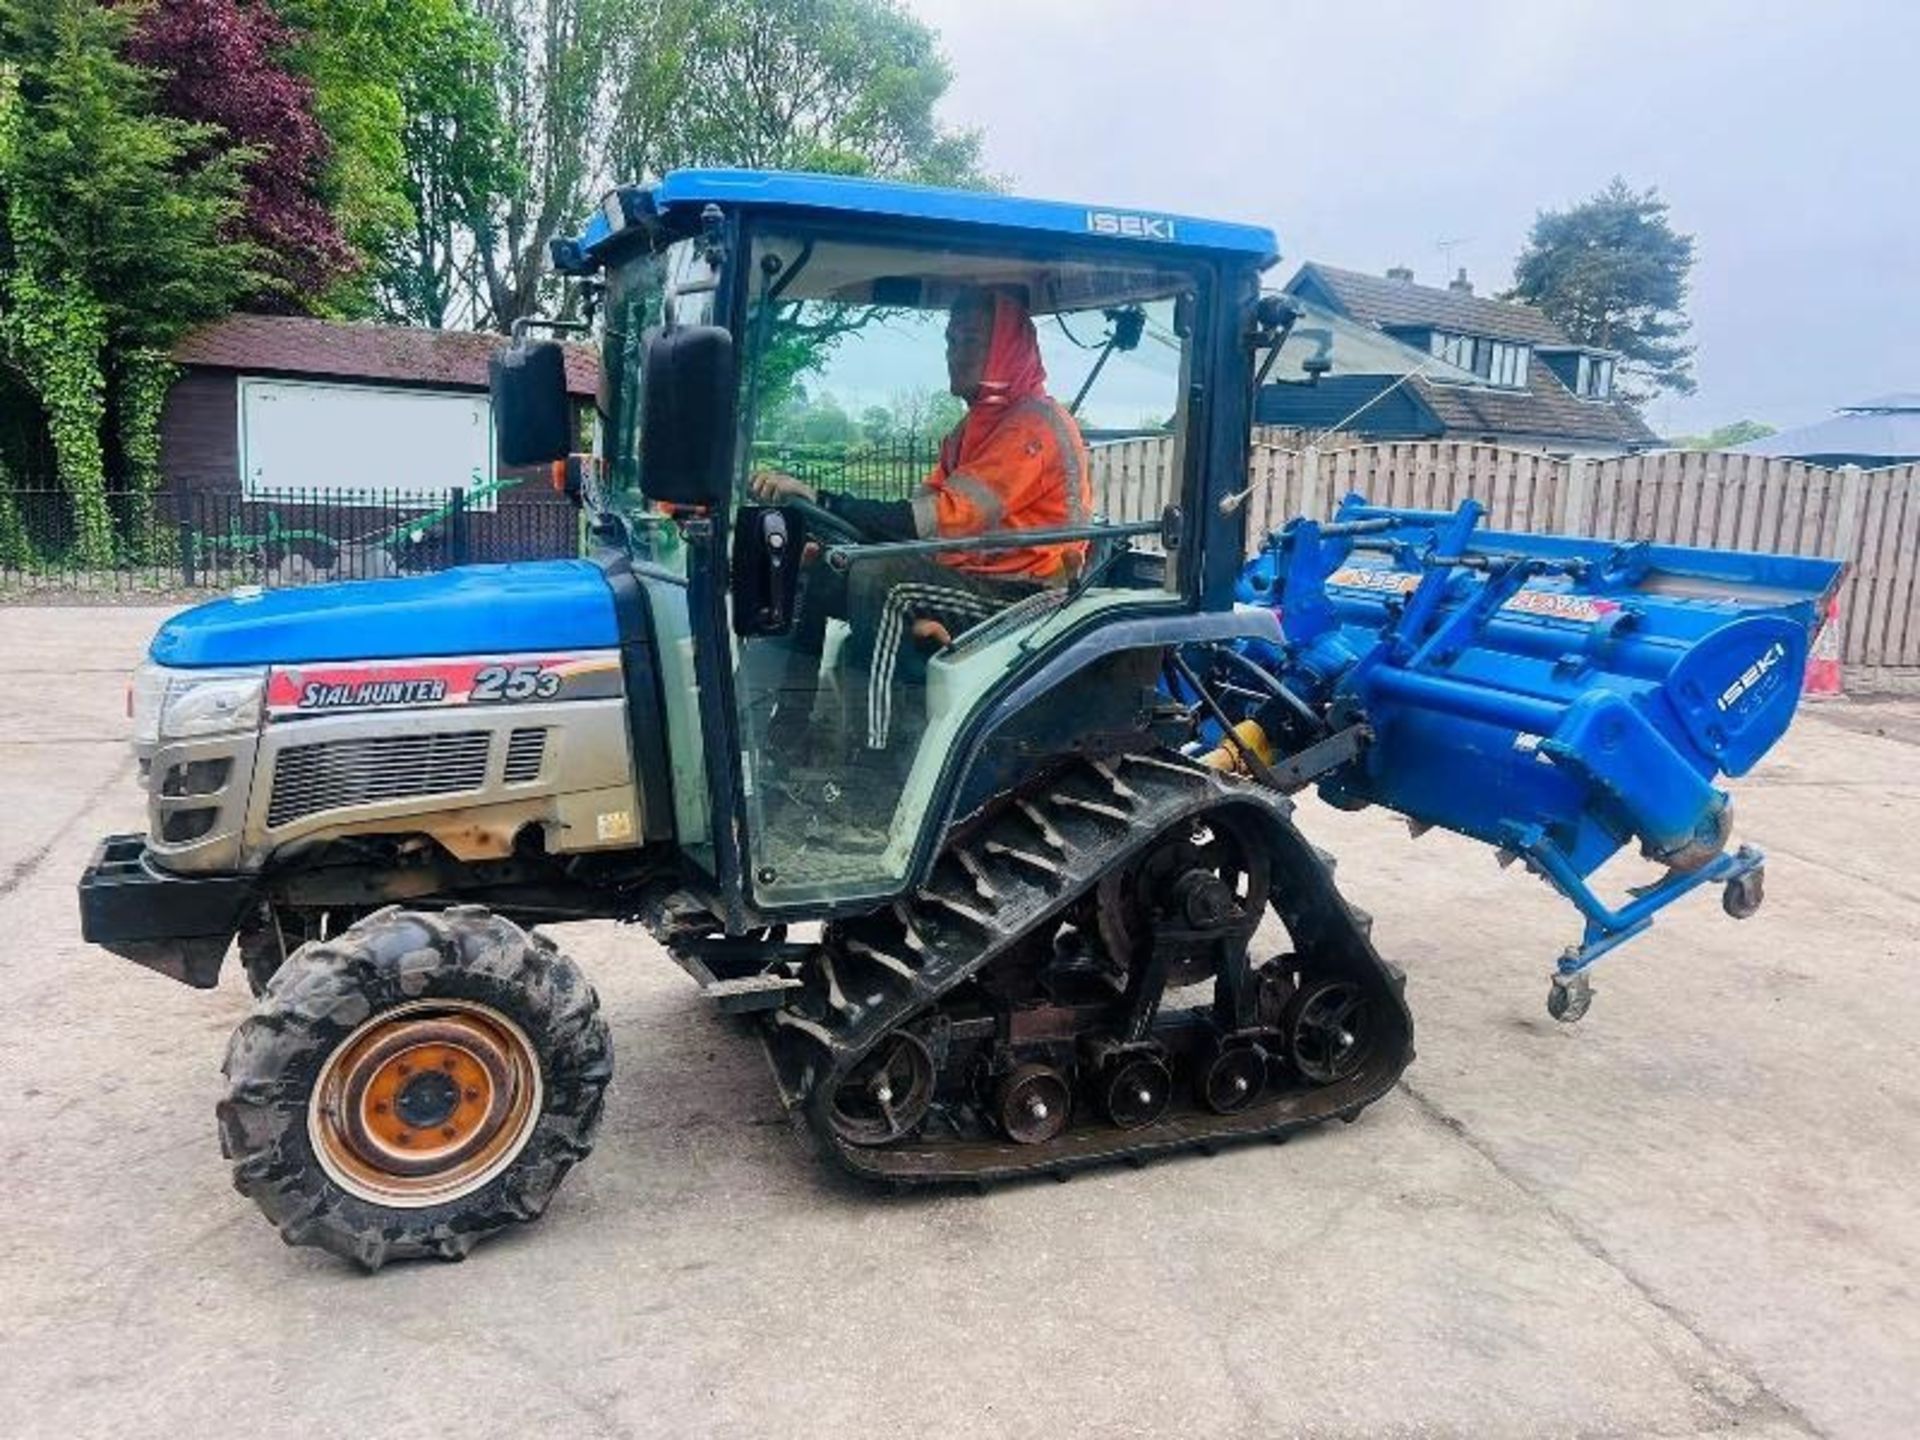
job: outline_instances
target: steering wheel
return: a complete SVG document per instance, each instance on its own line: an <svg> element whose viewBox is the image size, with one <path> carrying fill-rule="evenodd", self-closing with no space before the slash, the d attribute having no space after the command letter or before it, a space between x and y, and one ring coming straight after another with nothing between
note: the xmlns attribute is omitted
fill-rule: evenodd
<svg viewBox="0 0 1920 1440"><path fill-rule="evenodd" d="M819 538L824 544L843 543L866 543L875 539L850 522L814 502L789 495L777 502L779 506L797 512L804 520L809 538Z"/></svg>

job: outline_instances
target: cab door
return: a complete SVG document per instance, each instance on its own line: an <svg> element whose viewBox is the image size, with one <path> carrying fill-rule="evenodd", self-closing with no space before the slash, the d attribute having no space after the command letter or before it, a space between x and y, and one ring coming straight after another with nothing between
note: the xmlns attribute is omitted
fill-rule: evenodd
<svg viewBox="0 0 1920 1440"><path fill-rule="evenodd" d="M1195 385L1192 328L1205 278L1191 269L1149 260L964 246L953 239L767 225L745 247L740 315L740 426L730 513L712 516L706 573L733 565L734 609L707 594L706 626L727 638L728 732L737 743L725 762L739 801L738 823L716 842L734 846L744 902L764 916L819 914L860 907L905 889L953 785L953 767L979 711L1076 635L1145 610L1189 607L1182 556L1166 554L1148 535L1190 481L1185 429ZM1027 346L1026 389L1004 412L969 407L950 343L957 306L980 291L1019 295ZM977 435L1006 424L1022 445L1048 446L1048 426L1062 428L1042 482L1061 486L1060 518L1075 539L1029 540L1044 509L999 513L1022 498L990 486ZM776 525L798 584L773 625L742 623L740 573L765 564L769 525ZM1137 479L1126 516L1115 485L1092 508L1082 503L1077 467L1121 467L1085 444L1116 431L1156 465ZM957 537L925 523L930 491L944 487L968 502L979 525ZM1071 566L1028 563L1050 549L1073 553ZM1127 351L1107 343L1118 330L1137 342ZM866 528L837 523L856 511Z"/></svg>

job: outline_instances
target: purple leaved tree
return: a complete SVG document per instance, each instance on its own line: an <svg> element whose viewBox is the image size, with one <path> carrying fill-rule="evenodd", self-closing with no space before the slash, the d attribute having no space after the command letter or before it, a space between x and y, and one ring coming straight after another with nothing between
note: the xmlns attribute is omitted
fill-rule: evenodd
<svg viewBox="0 0 1920 1440"><path fill-rule="evenodd" d="M259 268L272 279L272 289L250 298L248 308L294 312L314 309L335 282L356 270L362 261L343 236L321 192L330 143L314 115L312 85L282 64L296 38L266 4L232 0L160 0L141 13L128 40L128 58L156 74L158 106L170 115L219 127L229 143L255 152L245 169L244 237L259 248Z"/></svg>

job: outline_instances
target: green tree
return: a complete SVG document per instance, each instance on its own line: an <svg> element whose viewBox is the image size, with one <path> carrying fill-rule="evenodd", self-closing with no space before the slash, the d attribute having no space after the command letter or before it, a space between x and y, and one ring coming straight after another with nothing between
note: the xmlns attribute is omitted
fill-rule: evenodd
<svg viewBox="0 0 1920 1440"><path fill-rule="evenodd" d="M556 309L562 298L550 270L550 242L579 227L612 185L695 163L773 166L883 175L941 183L980 184L979 136L941 127L933 109L951 79L932 32L892 0L276 0L283 14L304 33L295 62L315 86L315 107L334 144L327 183L335 210L354 245L373 260L362 286L332 298L337 309L381 311L413 322L507 328L518 318ZM796 375L829 338L794 335Z"/></svg>
<svg viewBox="0 0 1920 1440"><path fill-rule="evenodd" d="M951 80L931 30L887 0L476 0L505 57L495 69L495 98L518 183L501 189L469 217L476 264L473 311L483 323L502 328L555 302L548 255L551 240L579 226L601 194L615 184L693 164L758 166L881 175L939 183L980 184L978 134L942 128L933 109ZM794 344L823 346L829 337L795 337Z"/></svg>
<svg viewBox="0 0 1920 1440"><path fill-rule="evenodd" d="M811 401L797 419L794 436L803 443L844 445L855 437L856 431L854 423L836 397L829 393L822 393Z"/></svg>
<svg viewBox="0 0 1920 1440"><path fill-rule="evenodd" d="M1679 437L1673 442L1678 448L1702 451L1726 450L1775 434L1775 427L1758 421L1743 419L1699 435Z"/></svg>
<svg viewBox="0 0 1920 1440"><path fill-rule="evenodd" d="M1637 193L1617 176L1602 192L1566 210L1538 214L1527 246L1516 262L1514 288L1504 297L1535 305L1578 342L1620 352L1624 399L1639 403L1661 392L1693 393L1692 346L1683 342L1691 325L1685 313L1687 282L1694 259L1693 237L1677 233L1668 221L1668 204L1652 189Z"/></svg>
<svg viewBox="0 0 1920 1440"><path fill-rule="evenodd" d="M314 111L332 144L322 189L342 231L363 261L357 275L332 289L318 307L349 315L384 310L395 318L422 320L438 306L445 253L433 244L440 234L433 206L475 185L475 169L498 142L498 115L491 102L497 50L489 30L466 0L274 0L280 13L300 34L289 61L314 87ZM484 189L511 187L511 171L487 168ZM418 229L422 204L430 208L429 238L423 241Z"/></svg>
<svg viewBox="0 0 1920 1440"><path fill-rule="evenodd" d="M898 438L924 443L937 442L956 426L965 415L965 403L947 390L901 390L890 396L889 406L893 419L893 434Z"/></svg>
<svg viewBox="0 0 1920 1440"><path fill-rule="evenodd" d="M154 388L152 367L187 326L225 311L237 296L263 284L250 247L235 237L247 151L214 147L215 131L154 114L150 77L122 58L131 12L79 0L0 0L0 358L45 411L59 481L72 505L76 554L85 564L107 564L115 551L114 522L105 496L108 438L140 451Z"/></svg>
<svg viewBox="0 0 1920 1440"><path fill-rule="evenodd" d="M477 255L471 239L474 217L484 215L499 196L514 192L525 182L496 99L497 72L504 59L497 35L478 15L461 6L445 16L445 25L402 81L404 187L410 221L404 230L392 235L374 270L376 298L387 318L437 328L472 322L479 285Z"/></svg>
<svg viewBox="0 0 1920 1440"><path fill-rule="evenodd" d="M629 174L676 165L722 164L882 176L953 185L981 185L979 132L946 130L933 113L952 78L933 31L892 0L715 0L698 11L677 77L688 103L671 106L645 148L626 135L616 137Z"/></svg>
<svg viewBox="0 0 1920 1440"><path fill-rule="evenodd" d="M479 13L492 31L504 59L493 71L496 110L510 145L515 184L478 199L466 217L475 256L474 310L479 323L504 330L521 317L537 314L555 295L550 280L549 246L554 238L580 225L608 181L606 171L612 127L618 121L674 102L671 58L684 25L682 0L478 0ZM659 85L658 96L636 93Z"/></svg>

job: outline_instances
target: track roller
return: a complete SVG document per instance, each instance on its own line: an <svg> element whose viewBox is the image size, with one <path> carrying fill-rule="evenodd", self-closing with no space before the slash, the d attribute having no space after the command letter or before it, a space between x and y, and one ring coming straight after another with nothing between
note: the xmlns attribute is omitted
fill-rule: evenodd
<svg viewBox="0 0 1920 1440"><path fill-rule="evenodd" d="M1049 1143L1065 1131L1071 1115L1072 1095L1066 1076L1052 1066L1035 1062L1020 1064L1003 1078L996 1088L994 1116L1002 1131L1016 1143L1029 1145Z"/></svg>
<svg viewBox="0 0 1920 1440"><path fill-rule="evenodd" d="M1102 1109L1113 1124L1122 1129L1135 1129L1151 1124L1165 1112L1172 1095L1172 1076L1167 1064L1156 1055L1144 1050L1118 1053L1101 1071L1100 1090Z"/></svg>
<svg viewBox="0 0 1920 1440"><path fill-rule="evenodd" d="M1242 1038L1215 1041L1201 1051L1195 1071L1195 1093L1200 1102L1216 1114L1231 1114L1254 1102L1265 1088L1268 1062L1266 1051L1254 1040Z"/></svg>

